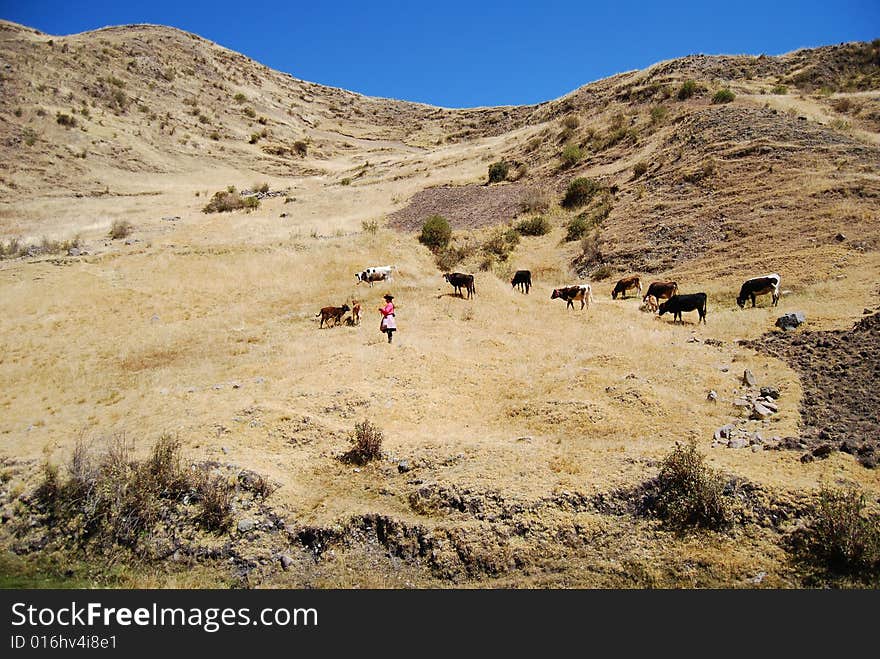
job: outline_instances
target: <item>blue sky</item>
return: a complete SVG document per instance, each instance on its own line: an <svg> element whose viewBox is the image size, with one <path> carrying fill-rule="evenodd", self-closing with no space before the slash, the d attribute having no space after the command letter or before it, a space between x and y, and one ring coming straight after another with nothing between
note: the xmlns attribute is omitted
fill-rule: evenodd
<svg viewBox="0 0 880 659"><path fill-rule="evenodd" d="M200 2L160 0L0 0L0 17L59 36L111 25L135 23L165 24L193 32L297 78L371 95L422 102L449 108L534 103L557 98L582 85L607 76L689 54L780 54L800 48L880 38L880 0L803 1L779 0L716 2L641 2L622 0L618 2L455 0L446 2L312 1L265 2L260 0Z"/></svg>

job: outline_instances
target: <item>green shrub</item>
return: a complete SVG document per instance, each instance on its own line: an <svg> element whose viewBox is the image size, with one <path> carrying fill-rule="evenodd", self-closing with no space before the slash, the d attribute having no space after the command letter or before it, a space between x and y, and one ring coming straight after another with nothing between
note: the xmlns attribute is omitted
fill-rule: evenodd
<svg viewBox="0 0 880 659"><path fill-rule="evenodd" d="M520 241L520 235L514 227L499 228L484 242L481 249L484 255L491 255L501 261L506 261L512 251Z"/></svg>
<svg viewBox="0 0 880 659"><path fill-rule="evenodd" d="M633 170L633 174L634 178L638 178L644 175L647 171L649 166L647 162L641 161L634 165Z"/></svg>
<svg viewBox="0 0 880 659"><path fill-rule="evenodd" d="M547 234L551 228L550 222L542 215L522 220L518 223L515 228L521 235L528 236L541 236Z"/></svg>
<svg viewBox="0 0 880 659"><path fill-rule="evenodd" d="M585 214L579 214L571 219L566 226L566 234L564 239L566 242L570 242L581 239L592 228L589 220Z"/></svg>
<svg viewBox="0 0 880 659"><path fill-rule="evenodd" d="M451 238L452 232L447 220L442 215L433 215L427 219L423 226L419 238L419 242L435 252L446 247L449 243Z"/></svg>
<svg viewBox="0 0 880 659"><path fill-rule="evenodd" d="M729 103L735 99L735 94L729 89L725 88L717 91L712 98L712 104L718 104Z"/></svg>
<svg viewBox="0 0 880 659"><path fill-rule="evenodd" d="M789 92L787 86L779 84L775 86L771 89L771 94L778 95L785 95Z"/></svg>
<svg viewBox="0 0 880 659"><path fill-rule="evenodd" d="M599 281L606 280L614 274L614 270L611 266L606 264L603 264L599 266L591 273L590 278L595 281Z"/></svg>
<svg viewBox="0 0 880 659"><path fill-rule="evenodd" d="M598 191L599 192L603 187L595 180L583 177L579 177L572 180L569 184L562 202L562 206L566 208L573 208L582 206L588 203Z"/></svg>
<svg viewBox="0 0 880 659"><path fill-rule="evenodd" d="M253 108L250 107L246 107L242 110L244 114L250 118L254 118L256 115L256 113Z"/></svg>
<svg viewBox="0 0 880 659"><path fill-rule="evenodd" d="M696 93L697 89L697 84L692 80L686 80L680 87L677 93L677 98L682 101L692 97Z"/></svg>
<svg viewBox="0 0 880 659"><path fill-rule="evenodd" d="M687 445L679 445L662 462L660 472L656 480L658 491L655 509L658 515L674 528L683 529L690 527L700 527L714 529L723 529L732 522L732 514L723 495L725 483L721 476L705 464L704 456L696 451L696 442L692 441Z"/></svg>
<svg viewBox="0 0 880 659"><path fill-rule="evenodd" d="M565 167L572 167L578 163L582 159L583 155L581 148L576 144L571 143L565 146L561 156L562 162Z"/></svg>
<svg viewBox="0 0 880 659"><path fill-rule="evenodd" d="M835 491L824 489L819 494L818 503L807 526L793 537L797 558L805 562L814 564L832 573L849 576L880 584L880 518L866 514L866 496L856 491Z"/></svg>
<svg viewBox="0 0 880 659"><path fill-rule="evenodd" d="M340 185L345 186L349 186L353 180L349 177L345 177L347 178L343 178L340 182Z"/></svg>
<svg viewBox="0 0 880 659"><path fill-rule="evenodd" d="M362 223L362 230L367 233L372 234L377 234L379 227L379 222L375 220L369 220L371 221L364 220Z"/></svg>
<svg viewBox="0 0 880 659"><path fill-rule="evenodd" d="M498 182L506 180L509 170L509 164L505 161L498 161L500 162L495 162L489 165L488 172L488 177L489 183Z"/></svg>
<svg viewBox="0 0 880 659"><path fill-rule="evenodd" d="M354 429L347 438L352 448L340 458L345 462L363 465L373 460L381 458L382 453L381 447L384 436L380 429L367 420L356 424Z"/></svg>
<svg viewBox="0 0 880 659"><path fill-rule="evenodd" d="M239 92L234 95L233 99L238 103L242 103L246 101L247 99L245 95L243 93Z"/></svg>
<svg viewBox="0 0 880 659"><path fill-rule="evenodd" d="M268 136L268 132L265 128L260 131L251 134L249 141L250 144L256 144L259 140Z"/></svg>

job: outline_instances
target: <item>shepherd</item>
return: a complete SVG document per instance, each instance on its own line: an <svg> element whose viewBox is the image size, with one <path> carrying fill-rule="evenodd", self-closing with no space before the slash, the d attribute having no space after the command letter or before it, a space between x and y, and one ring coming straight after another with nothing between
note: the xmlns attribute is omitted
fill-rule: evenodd
<svg viewBox="0 0 880 659"><path fill-rule="evenodd" d="M392 342L393 333L397 330L395 318L395 308L393 302L393 297L390 293L383 296L386 303L384 306L380 307L379 311L382 317L380 324L380 331L387 334L388 338L388 343Z"/></svg>

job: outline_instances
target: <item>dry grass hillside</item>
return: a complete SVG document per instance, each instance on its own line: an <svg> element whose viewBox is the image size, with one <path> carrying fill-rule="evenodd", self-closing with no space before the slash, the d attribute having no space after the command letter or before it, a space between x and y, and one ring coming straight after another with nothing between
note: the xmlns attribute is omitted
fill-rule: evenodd
<svg viewBox="0 0 880 659"><path fill-rule="evenodd" d="M593 83L559 99L533 106L453 110L360 95L295 79L191 34L160 26L122 26L61 38L0 21L0 444L4 573L47 574L97 585L319 587L787 587L877 584L880 563L877 396L841 407L848 392L876 389L877 323L854 323L880 309L880 44L846 44L772 57L687 57ZM705 326L641 312L638 299L611 300L615 279L629 273L678 281L682 292L706 291L709 310ZM725 513L677 526L664 477L676 459L696 470L705 462L706 490ZM839 489L865 497L852 519L859 556L826 557L839 538L818 540L823 513L840 510ZM744 278L778 271L784 291L778 307L736 308L735 297ZM343 459L357 424L367 419L382 433L381 458L360 465ZM319 329L316 311L358 299L364 307L362 324ZM432 252L417 240L422 224L433 213L445 216L453 229L450 247ZM549 298L553 287L590 281L595 301L584 311ZM207 202L226 189L263 192L238 211L204 213ZM399 329L391 346L378 331L378 307L386 290L395 294ZM774 387L778 412L762 420L748 418L742 399ZM455 269L475 273L475 299L455 297L441 273ZM398 267L392 283L356 284L354 273L384 263ZM791 336L773 328L778 315L802 310L808 323ZM528 296L511 289L510 275L530 268L535 283ZM85 482L94 507L86 513L64 498ZM565 200L576 178L591 181L582 200ZM489 166L503 161L508 171L487 185ZM715 430L732 422L734 437L720 442ZM829 363L840 377L811 377ZM746 368L758 384L742 384ZM94 500L105 486L117 494Z"/></svg>

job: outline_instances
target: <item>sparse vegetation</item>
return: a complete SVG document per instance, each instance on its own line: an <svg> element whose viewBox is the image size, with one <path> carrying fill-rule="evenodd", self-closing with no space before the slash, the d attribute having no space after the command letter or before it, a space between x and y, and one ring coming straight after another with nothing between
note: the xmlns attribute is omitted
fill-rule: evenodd
<svg viewBox="0 0 880 659"><path fill-rule="evenodd" d="M698 527L720 530L730 525L732 521L732 514L729 505L724 497L725 480L720 475L706 465L704 456L697 451L696 443L692 441L686 445L679 444L662 462L660 472L656 480L657 494L655 505L655 512L672 527L681 530Z"/></svg>
<svg viewBox="0 0 880 659"><path fill-rule="evenodd" d="M340 458L345 462L364 465L373 460L381 458L382 454L381 448L384 437L380 429L369 421L365 420L356 424L354 430L349 434L348 439L351 449Z"/></svg>
<svg viewBox="0 0 880 659"><path fill-rule="evenodd" d="M341 178L340 185L344 186L348 186L352 184L352 180L350 177L346 177L342 179Z"/></svg>
<svg viewBox="0 0 880 659"><path fill-rule="evenodd" d="M504 181L507 178L510 166L506 161L498 161L489 165L488 172L488 182L492 183Z"/></svg>
<svg viewBox="0 0 880 659"><path fill-rule="evenodd" d="M776 95L786 95L788 92L788 88L784 85L779 84L774 86L771 90L771 94Z"/></svg>
<svg viewBox="0 0 880 659"><path fill-rule="evenodd" d="M234 187L230 186L226 191L220 191L216 192L208 204L202 209L202 213L224 212L244 209L248 211L253 210L259 207L260 201L254 196L243 197L236 191Z"/></svg>
<svg viewBox="0 0 880 659"><path fill-rule="evenodd" d="M580 147L576 144L570 143L564 149L561 156L563 166L567 168L573 167L575 165L583 158L583 153Z"/></svg>
<svg viewBox="0 0 880 659"><path fill-rule="evenodd" d="M120 239L128 237L132 233L134 228L132 224L126 220L114 220L108 233L108 236L112 239Z"/></svg>
<svg viewBox="0 0 880 659"><path fill-rule="evenodd" d="M518 233L524 236L541 236L546 234L550 231L551 227L549 220L545 216L541 215L521 220L515 227Z"/></svg>
<svg viewBox="0 0 880 659"><path fill-rule="evenodd" d="M68 115L64 113L58 112L56 115L56 122L66 128L72 128L76 127L77 123L76 118L72 116Z"/></svg>
<svg viewBox="0 0 880 659"><path fill-rule="evenodd" d="M445 248L449 243L451 238L452 232L448 222L442 215L433 215L426 220L422 228L419 238L419 242L426 246L434 252Z"/></svg>
<svg viewBox="0 0 880 659"><path fill-rule="evenodd" d="M722 104L732 102L735 98L735 94L730 90L726 88L719 90L713 95L712 100L712 104Z"/></svg>
<svg viewBox="0 0 880 659"><path fill-rule="evenodd" d="M531 188L524 193L520 201L520 207L523 212L530 213L543 213L548 211L552 203L552 199L550 195L546 190L542 189Z"/></svg>
<svg viewBox="0 0 880 659"><path fill-rule="evenodd" d="M656 105L650 110L651 123L656 125L662 123L665 119L668 114L668 111L666 107L662 105Z"/></svg>
<svg viewBox="0 0 880 659"><path fill-rule="evenodd" d="M807 526L795 533L792 542L796 557L803 563L815 566L829 574L851 578L880 586L880 517L866 512L866 496L856 490L842 491L823 489L818 496L818 502Z"/></svg>
<svg viewBox="0 0 880 659"><path fill-rule="evenodd" d="M242 103L246 101L247 100L246 96L243 93L239 92L234 95L233 99L238 103Z"/></svg>
<svg viewBox="0 0 880 659"><path fill-rule="evenodd" d="M578 128L580 124L580 120L577 115L567 115L563 120L563 126L568 129L573 131Z"/></svg>
<svg viewBox="0 0 880 659"><path fill-rule="evenodd" d="M641 161L636 163L633 167L633 178L639 178L644 175L647 171L649 166L647 162Z"/></svg>
<svg viewBox="0 0 880 659"><path fill-rule="evenodd" d="M575 208L585 205L590 202L594 195L599 192L602 188L601 184L591 178L579 177L574 179L569 183L564 197L561 203L564 208Z"/></svg>
<svg viewBox="0 0 880 659"><path fill-rule="evenodd" d="M687 80L678 88L677 97L680 101L686 100L694 96L698 89L696 82L692 80Z"/></svg>
<svg viewBox="0 0 880 659"><path fill-rule="evenodd" d="M496 229L484 243L481 248L482 252L486 256L492 257L500 261L506 261L512 251L520 241L520 235L515 228L511 227Z"/></svg>
<svg viewBox="0 0 880 659"><path fill-rule="evenodd" d="M293 143L293 149L295 153L301 157L305 157L308 152L308 147L305 141L300 140Z"/></svg>

